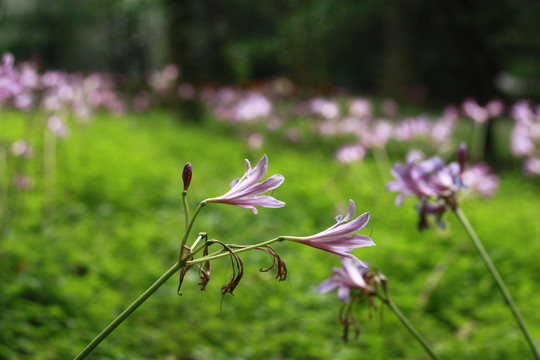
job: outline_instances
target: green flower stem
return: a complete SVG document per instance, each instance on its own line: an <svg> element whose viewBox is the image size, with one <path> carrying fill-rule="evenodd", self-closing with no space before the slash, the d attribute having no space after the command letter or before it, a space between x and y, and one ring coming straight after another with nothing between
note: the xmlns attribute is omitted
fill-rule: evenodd
<svg viewBox="0 0 540 360"><path fill-rule="evenodd" d="M540 354L528 330L526 325L502 279L477 235L466 217L460 209L456 208L454 211L457 217L464 227L493 278L496 284L504 298L514 317L529 344L534 355L537 360L540 360Z"/></svg>
<svg viewBox="0 0 540 360"><path fill-rule="evenodd" d="M202 232L200 232L198 237L191 246L190 249L191 252L194 253L199 251L206 246L206 241L205 242L205 244L201 244L197 250L198 251L194 251L194 250L201 240L201 239L205 238L205 240L206 240L207 236L206 233Z"/></svg>
<svg viewBox="0 0 540 360"><path fill-rule="evenodd" d="M212 256L212 257L223 253L225 252L225 248L222 248L210 254L205 256L206 257ZM194 249L194 253L200 251L203 247L203 245L202 245L195 250ZM228 252L227 253L228 255Z"/></svg>
<svg viewBox="0 0 540 360"><path fill-rule="evenodd" d="M84 359L88 355L109 335L125 320L141 305L160 287L173 275L185 265L184 263L180 261L176 263L139 297L115 319L91 342L73 359L76 360Z"/></svg>
<svg viewBox="0 0 540 360"><path fill-rule="evenodd" d="M190 214L189 210L189 206L187 200L187 190L184 190L182 194L183 200L183 204L185 216L185 226L186 230L187 230L189 223Z"/></svg>
<svg viewBox="0 0 540 360"><path fill-rule="evenodd" d="M1 206L0 231L0 238L2 238L7 232L9 220L9 192L9 179L7 163L8 155L8 145L0 139L0 187L1 195L0 202Z"/></svg>
<svg viewBox="0 0 540 360"><path fill-rule="evenodd" d="M200 263L213 260L231 255L229 252L225 252L215 255L213 254L203 257L190 261L186 261L186 266L191 266ZM275 242L283 240L283 237L279 237L263 242L242 248L234 250L233 253L238 253L255 249L262 246L266 246Z"/></svg>
<svg viewBox="0 0 540 360"><path fill-rule="evenodd" d="M201 210L206 204L206 202L202 201L198 206L191 220L187 226L185 232L183 239L182 238L181 249L186 244L188 236L198 215Z"/></svg>
<svg viewBox="0 0 540 360"><path fill-rule="evenodd" d="M44 131L44 169L43 180L44 184L45 212L49 222L49 226L53 222L55 209L56 193L56 150L57 142L56 135L47 129Z"/></svg>
<svg viewBox="0 0 540 360"><path fill-rule="evenodd" d="M216 240L212 239L209 239L205 238L205 242L202 244L196 245L200 242L198 238L195 243L191 246L192 255L193 255L199 252L205 248L210 246L213 245ZM223 248L211 254L204 256L212 256L217 255L223 252L224 250ZM206 238L206 233L200 233L200 235L203 234Z"/></svg>
<svg viewBox="0 0 540 360"><path fill-rule="evenodd" d="M84 359L89 354L108 336L142 304L159 288L173 275L179 270L186 265L186 260L204 248L204 244L202 244L194 250L189 252L181 259L176 263L139 297L115 319L91 342L87 346L82 352L73 359L75 360ZM200 233L194 244L194 248L198 242L199 243L201 239L206 237L206 233Z"/></svg>
<svg viewBox="0 0 540 360"><path fill-rule="evenodd" d="M433 360L438 360L440 359L436 356L427 343L420 334L399 309L391 300L387 292L386 298L378 294L377 295L383 302L389 306L399 319L403 325L404 325L420 344L428 354Z"/></svg>

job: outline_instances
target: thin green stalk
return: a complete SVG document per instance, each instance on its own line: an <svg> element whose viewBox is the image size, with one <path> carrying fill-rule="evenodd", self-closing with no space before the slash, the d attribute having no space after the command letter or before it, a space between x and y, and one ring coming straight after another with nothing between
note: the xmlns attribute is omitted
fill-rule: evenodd
<svg viewBox="0 0 540 360"><path fill-rule="evenodd" d="M174 274L185 265L181 262L177 262L138 298L115 319L91 342L73 359L76 360L84 359L88 355L108 336L142 304L160 287Z"/></svg>
<svg viewBox="0 0 540 360"><path fill-rule="evenodd" d="M187 230L189 223L190 214L189 210L189 206L187 200L187 190L184 190L182 194L183 198L183 204L185 216L185 229Z"/></svg>
<svg viewBox="0 0 540 360"><path fill-rule="evenodd" d="M7 233L9 221L9 183L9 179L7 161L8 155L7 142L5 145L0 138L0 189L1 195L0 202L1 210L0 229L0 239Z"/></svg>
<svg viewBox="0 0 540 360"><path fill-rule="evenodd" d="M525 337L536 359L540 360L540 354L528 330L526 325L502 279L481 242L470 223L462 211L457 207L454 211L457 217L464 227L485 264L504 298L514 317Z"/></svg>
<svg viewBox="0 0 540 360"><path fill-rule="evenodd" d="M206 205L206 201L202 201L198 206L191 220L187 226L185 232L184 236L182 240L181 247L182 248L186 245L187 239L195 221L201 209ZM187 213L187 209L186 207L186 211Z"/></svg>
<svg viewBox="0 0 540 360"><path fill-rule="evenodd" d="M389 306L399 319L403 325L404 325L420 344L428 354L433 360L438 360L440 359L436 356L427 343L416 329L399 309L391 300L387 292L386 298L385 298L378 294L377 295L381 300Z"/></svg>
<svg viewBox="0 0 540 360"><path fill-rule="evenodd" d="M55 209L56 193L56 135L49 130L45 130L44 135L45 139L44 140L44 187L45 209L46 216L50 222L49 225L53 222Z"/></svg>
<svg viewBox="0 0 540 360"><path fill-rule="evenodd" d="M201 240L202 239L204 238L206 241L207 237L207 234L203 232L201 232L198 237L195 241L190 248L190 250L192 253L192 254L196 252L194 250ZM198 249L197 247L197 251L199 251L207 245L205 244L201 244L201 245Z"/></svg>
<svg viewBox="0 0 540 360"><path fill-rule="evenodd" d="M428 303L434 290L435 290L438 285L440 281L451 265L463 250L463 245L468 243L457 243L454 247L447 251L445 255L439 260L425 280L425 284L424 288L420 293L418 297L418 310L424 310Z"/></svg>
<svg viewBox="0 0 540 360"><path fill-rule="evenodd" d="M231 255L228 251L220 254L214 255L213 254L203 257L190 261L186 261L186 266L191 266L200 263L213 260ZM233 253L238 253L251 250L259 247L268 245L278 241L284 240L281 236L273 239L257 244L234 250Z"/></svg>
<svg viewBox="0 0 540 360"><path fill-rule="evenodd" d="M485 146L487 138L487 128L489 125L487 122L479 125L479 139L477 144L478 148L476 153L478 162L479 161L483 161L484 160L485 152Z"/></svg>
<svg viewBox="0 0 540 360"><path fill-rule="evenodd" d="M474 122L472 137L471 144L472 151L472 155L474 160L479 161L483 160L484 156L484 150L486 139L487 133L487 129L488 123L482 123Z"/></svg>
<svg viewBox="0 0 540 360"><path fill-rule="evenodd" d="M386 182L389 173L390 165L390 164L387 152L385 147L383 146L381 147L376 147L372 148L372 152L375 160L376 165L380 173L381 179Z"/></svg>

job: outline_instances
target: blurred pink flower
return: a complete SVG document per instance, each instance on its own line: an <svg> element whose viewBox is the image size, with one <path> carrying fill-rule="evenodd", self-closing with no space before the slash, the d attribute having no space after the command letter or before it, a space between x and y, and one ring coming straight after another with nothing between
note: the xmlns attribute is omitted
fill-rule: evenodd
<svg viewBox="0 0 540 360"><path fill-rule="evenodd" d="M459 116L459 110L456 106L452 105L447 105L443 111L442 119L450 121L454 122L458 120Z"/></svg>
<svg viewBox="0 0 540 360"><path fill-rule="evenodd" d="M475 100L471 98L467 98L462 105L462 109L465 115L471 118L477 123L484 123L491 118L499 117L503 114L505 109L504 104L501 100L497 99L493 99L484 107L480 106Z"/></svg>
<svg viewBox="0 0 540 360"><path fill-rule="evenodd" d="M366 150L362 145L358 144L353 144L351 145L345 145L339 148L336 153L336 158L339 162L344 163L349 163L362 160L366 154Z"/></svg>
<svg viewBox="0 0 540 360"><path fill-rule="evenodd" d="M13 184L16 189L21 190L27 190L31 189L34 185L35 184L34 179L30 177L23 174L15 174L13 178Z"/></svg>
<svg viewBox="0 0 540 360"><path fill-rule="evenodd" d="M385 146L389 140L392 134L393 130L393 126L389 121L383 120L377 120L364 127L359 131L358 136L360 137L361 143L364 147L369 148L373 147L380 148Z"/></svg>
<svg viewBox="0 0 540 360"><path fill-rule="evenodd" d="M353 134L359 136L369 131L368 126L369 122L367 119L363 119L349 116L339 120L335 119L326 121L328 122L335 123L336 129L337 134Z"/></svg>
<svg viewBox="0 0 540 360"><path fill-rule="evenodd" d="M168 64L164 67L163 72L163 76L169 81L174 81L178 77L180 72L178 67L174 64Z"/></svg>
<svg viewBox="0 0 540 360"><path fill-rule="evenodd" d="M195 95L195 88L192 84L188 83L184 83L180 84L177 91L180 98L187 100L192 99Z"/></svg>
<svg viewBox="0 0 540 360"><path fill-rule="evenodd" d="M428 136L430 132L430 127L427 118L423 116L419 116L415 118L407 118L403 120L397 125L396 130L396 137L400 140L410 140L416 137L424 136Z"/></svg>
<svg viewBox="0 0 540 360"><path fill-rule="evenodd" d="M67 136L69 132L67 127L62 119L58 116L50 116L47 122L47 126L49 130L57 136L61 138L63 138Z"/></svg>
<svg viewBox="0 0 540 360"><path fill-rule="evenodd" d="M465 115L473 119L474 122L479 123L485 123L489 119L490 115L488 111L483 107L478 104L475 100L471 98L467 98L462 105L462 109Z"/></svg>
<svg viewBox="0 0 540 360"><path fill-rule="evenodd" d="M338 123L335 121L330 121L326 121L320 122L317 127L317 130L319 134L326 136L331 136L335 135L339 133Z"/></svg>
<svg viewBox="0 0 540 360"><path fill-rule="evenodd" d="M534 157L530 157L525 160L523 167L524 171L527 175L532 176L536 176L540 175L540 159Z"/></svg>
<svg viewBox="0 0 540 360"><path fill-rule="evenodd" d="M170 91L176 80L179 74L179 70L177 66L173 64L168 64L160 71L154 71L150 74L148 82L152 90L159 94L166 93L164 92Z"/></svg>
<svg viewBox="0 0 540 360"><path fill-rule="evenodd" d="M373 287L372 287L365 281L364 276L369 275L369 267L353 264L352 260L342 256L341 261L343 268L334 268L332 272L332 277L320 284L317 290L320 293L324 293L338 288L338 296L340 300L346 303L350 300L350 290L360 289L369 292L375 291Z"/></svg>
<svg viewBox="0 0 540 360"><path fill-rule="evenodd" d="M340 113L339 108L336 102L320 97L311 100L309 104L310 111L314 114L321 116L326 119L330 119L337 118Z"/></svg>
<svg viewBox="0 0 540 360"><path fill-rule="evenodd" d="M150 98L148 94L143 92L139 93L133 98L132 103L133 109L138 112L141 112L147 109L150 105Z"/></svg>
<svg viewBox="0 0 540 360"><path fill-rule="evenodd" d="M448 140L452 135L455 125L455 121L451 120L448 118L443 117L431 126L431 131L430 136L436 143L440 144Z"/></svg>
<svg viewBox="0 0 540 360"><path fill-rule="evenodd" d="M505 107L503 102L499 99L493 99L486 105L486 109L490 117L493 118L501 116L504 114Z"/></svg>
<svg viewBox="0 0 540 360"><path fill-rule="evenodd" d="M31 89L33 90L38 88L40 84L40 77L37 70L37 66L31 62L23 62L19 67L21 83L26 89Z"/></svg>
<svg viewBox="0 0 540 360"><path fill-rule="evenodd" d="M391 171L396 180L388 182L386 187L388 191L394 191L399 193L396 199L396 205L400 205L404 197L408 195L414 195L422 198L424 197L436 199L448 199L452 197L462 185L460 175L463 171L464 164L462 160L465 149L463 145L460 148L460 163L453 162L445 166L442 160L436 156L423 161L423 154L416 153L410 154L405 165L398 162L394 166Z"/></svg>
<svg viewBox="0 0 540 360"><path fill-rule="evenodd" d="M264 143L264 137L262 134L258 133L250 133L247 140L248 144L248 146L253 149L258 149L262 147Z"/></svg>
<svg viewBox="0 0 540 360"><path fill-rule="evenodd" d="M280 117L276 116L271 116L266 123L267 127L270 131L274 131L278 129L283 125L283 121Z"/></svg>
<svg viewBox="0 0 540 360"><path fill-rule="evenodd" d="M511 112L512 117L519 123L525 124L529 124L535 121L537 114L535 114L529 103L526 101L523 100L519 101L512 107Z"/></svg>
<svg viewBox="0 0 540 360"><path fill-rule="evenodd" d="M352 234L360 230L366 226L369 221L370 216L368 212L361 215L355 219L351 220L354 215L356 208L355 204L353 200L349 200L349 209L344 219L340 214L334 219L338 222L329 228L319 233L310 236L304 237L282 236L283 239L296 242L320 249L321 250L349 258L355 261L364 267L368 267L355 256L349 253L354 249L361 247L372 246L376 245L371 238L365 235Z"/></svg>
<svg viewBox="0 0 540 360"><path fill-rule="evenodd" d="M33 148L28 141L22 140L16 140L11 146L11 151L13 155L17 157L30 158L32 157L34 153Z"/></svg>
<svg viewBox="0 0 540 360"><path fill-rule="evenodd" d="M15 97L14 102L14 107L17 109L24 110L28 110L33 105L34 99L30 92L24 92Z"/></svg>
<svg viewBox="0 0 540 360"><path fill-rule="evenodd" d="M373 110L372 105L370 100L363 98L356 98L351 100L349 104L349 113L354 116L365 119L371 119L373 115Z"/></svg>
<svg viewBox="0 0 540 360"><path fill-rule="evenodd" d="M465 169L465 170L461 176L466 192L475 192L485 197L493 195L499 184L499 178L494 174L490 172L490 167L485 163L479 163Z"/></svg>
<svg viewBox="0 0 540 360"><path fill-rule="evenodd" d="M516 123L511 133L510 142L510 148L512 153L517 156L525 156L532 155L535 150L535 146L533 140L531 136L529 127L523 123Z"/></svg>
<svg viewBox="0 0 540 360"><path fill-rule="evenodd" d="M458 161L445 165L439 157L433 157L423 161L423 154L419 153L410 153L407 160L407 164L396 163L392 170L392 174L397 180L388 182L386 187L388 191L394 191L399 193L396 199L396 205L400 206L404 197L410 195L417 196L420 201L418 208L420 219L418 226L421 231L428 227L427 216L429 214L436 215L439 227L444 227L442 220L442 216L448 208L454 210L458 207L457 191L464 186L461 177L465 170L466 152L466 148L465 144L461 144L458 151ZM435 200L435 203L428 203L429 199Z"/></svg>
<svg viewBox="0 0 540 360"><path fill-rule="evenodd" d="M12 53L7 52L3 54L2 58L2 62L0 66L1 66L4 68L12 69L14 65L15 59Z"/></svg>
<svg viewBox="0 0 540 360"><path fill-rule="evenodd" d="M279 187L283 183L284 179L283 175L277 174L273 175L259 184L258 182L266 173L268 166L268 159L265 154L252 170L249 160L245 160L247 170L243 176L232 181L230 185L231 190L225 194L219 197L206 199L205 203L221 203L241 206L252 210L254 214L258 214L255 206L260 206L268 208L277 208L285 206L284 202L278 200L271 196L261 194Z"/></svg>
<svg viewBox="0 0 540 360"><path fill-rule="evenodd" d="M288 129L285 135L286 140L292 143L296 143L300 141L302 138L302 134L299 129L295 128L291 128L289 129Z"/></svg>
<svg viewBox="0 0 540 360"><path fill-rule="evenodd" d="M89 106L85 101L81 100L81 101L74 102L72 107L75 115L77 119L80 123L88 123L89 120L91 116L91 111Z"/></svg>
<svg viewBox="0 0 540 360"><path fill-rule="evenodd" d="M20 95L24 90L20 77L17 71L14 67L14 56L10 53L4 53L2 57L2 61L0 64L0 103L5 103L11 101L15 97Z"/></svg>
<svg viewBox="0 0 540 360"><path fill-rule="evenodd" d="M268 98L261 94L255 93L250 93L240 100L234 109L235 116L238 121L250 121L254 120L258 118L266 117L270 116L273 106L273 105Z"/></svg>
<svg viewBox="0 0 540 360"><path fill-rule="evenodd" d="M399 105L395 100L391 99L385 99L382 104L382 108L384 113L391 117L394 117L398 115L399 111Z"/></svg>
<svg viewBox="0 0 540 360"><path fill-rule="evenodd" d="M517 156L525 156L526 158L523 164L523 171L528 175L533 176L540 175L540 161L537 156L540 146L540 107L533 108L527 101L519 101L511 108L511 114L515 121L514 129L512 129L510 141L510 149L513 154Z"/></svg>

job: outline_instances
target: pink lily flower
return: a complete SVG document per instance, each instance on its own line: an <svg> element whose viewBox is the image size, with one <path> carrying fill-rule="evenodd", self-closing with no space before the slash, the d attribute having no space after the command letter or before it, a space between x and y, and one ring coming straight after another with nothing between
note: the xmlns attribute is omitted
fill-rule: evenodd
<svg viewBox="0 0 540 360"><path fill-rule="evenodd" d="M461 176L467 193L477 193L481 196L486 197L493 195L499 184L499 180L498 176L492 173L490 167L485 163L480 162L466 169Z"/></svg>
<svg viewBox="0 0 540 360"><path fill-rule="evenodd" d="M410 195L414 195L418 197L420 201L420 205L418 208L420 215L419 229L424 231L428 226L426 215L432 214L437 216L437 221L440 227L444 227L442 220L442 216L446 210L450 209L455 210L458 205L457 192L464 187L462 177L465 171L466 159L466 146L463 142L459 147L458 152L458 162L453 162L447 165L438 157L433 157L423 161L423 154L414 153L409 154L406 166L398 162L392 169L392 174L396 179L387 183L386 190L400 193L396 199L396 205L400 206L404 197ZM435 200L435 203L428 203L429 199Z"/></svg>
<svg viewBox="0 0 540 360"><path fill-rule="evenodd" d="M255 206L260 206L268 208L279 208L285 206L284 202L278 200L271 196L261 194L279 187L284 182L284 177L279 174L275 174L262 182L258 183L265 174L268 167L268 159L265 154L252 170L249 160L245 160L247 169L242 178L237 178L230 183L231 190L219 197L206 199L205 203L221 203L241 206L252 210L255 215L258 212Z"/></svg>
<svg viewBox="0 0 540 360"><path fill-rule="evenodd" d="M365 213L353 220L349 221L354 215L356 207L353 200L349 200L349 207L345 219L340 215L335 218L337 223L322 232L306 237L302 237L282 236L283 239L300 243L351 259L364 267L368 266L355 256L349 253L352 250L360 247L373 246L376 244L366 235L353 234L366 226L369 220L370 216L368 212Z"/></svg>
<svg viewBox="0 0 540 360"><path fill-rule="evenodd" d="M341 262L343 266L342 268L334 268L332 272L332 277L321 283L317 289L317 292L324 293L331 291L338 287L338 296L340 300L346 303L350 300L350 291L356 289L364 290L370 292L374 291L374 288L372 287L365 281L364 276L369 274L369 267L365 267L360 265L356 265L348 258L342 257Z"/></svg>
<svg viewBox="0 0 540 360"><path fill-rule="evenodd" d="M463 172L465 167L466 148L463 143L459 148L458 155L459 162L455 162L445 165L441 159L437 157L433 157L426 160L422 159L423 155L415 152L409 155L407 160L407 164L396 163L391 171L396 180L388 182L386 187L388 191L400 192L396 200L396 205L400 206L404 197L408 195L416 195L421 198L447 199L453 196L463 185L460 177Z"/></svg>

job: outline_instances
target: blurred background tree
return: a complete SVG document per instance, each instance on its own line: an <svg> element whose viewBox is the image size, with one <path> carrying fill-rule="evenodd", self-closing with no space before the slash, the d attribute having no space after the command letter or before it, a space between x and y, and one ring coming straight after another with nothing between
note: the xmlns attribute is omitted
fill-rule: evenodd
<svg viewBox="0 0 540 360"><path fill-rule="evenodd" d="M442 3L422 0L411 3L403 0L365 1L343 0L328 1L308 0L261 0L255 3L239 0L90 0L82 1L58 0L47 2L36 0L2 0L0 5L2 9L0 51L12 51L17 59L38 59L45 68L73 70L114 72L135 83L150 69L172 62L181 66L182 80L196 84L217 83L245 83L275 76L287 76L303 88L325 91L336 86L403 99L461 102L465 96L473 96L481 102L495 96L540 97L540 64L536 60L540 51L540 22L540 4L530 0L450 0Z"/></svg>

